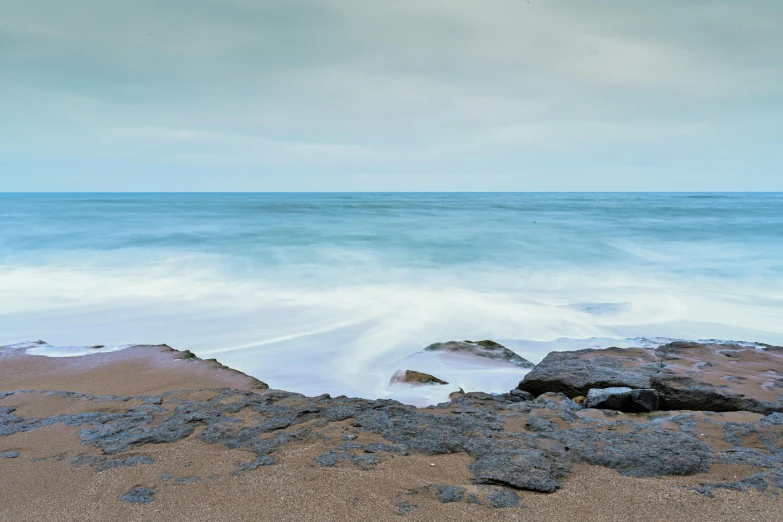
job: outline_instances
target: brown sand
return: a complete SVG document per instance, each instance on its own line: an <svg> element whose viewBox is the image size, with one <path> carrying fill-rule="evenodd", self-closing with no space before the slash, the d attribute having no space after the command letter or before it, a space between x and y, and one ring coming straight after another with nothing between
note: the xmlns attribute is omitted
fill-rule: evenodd
<svg viewBox="0 0 783 522"><path fill-rule="evenodd" d="M276 456L280 463L238 476L232 474L237 462L249 462L255 457L251 453L203 443L195 435L174 444L147 445L129 454L150 455L156 464L97 472L88 466L74 467L70 459L89 450L78 441L78 429L58 425L0 438L0 451L19 450L24 457L0 460L0 521L225 520L365 521L376 520L436 520L657 521L698 521L783 520L783 498L755 493L717 491L713 500L681 487L708 481L736 480L750 472L739 466L716 466L705 476L636 480L601 467L579 466L568 476L561 490L551 495L520 492L524 508L495 510L466 503L441 504L430 494L404 495L408 491L435 483L466 486L470 491L469 455L461 454L430 457L419 455L395 457L366 472L350 465L325 468L317 466L312 459L327 448L321 441L289 444ZM11 354L0 355L0 392L21 389L58 389L94 394L131 395L160 393L164 391L229 387L252 388L251 379L202 361L190 362L175 359L176 353L161 347L139 347L113 353L58 359ZM26 415L48 415L97 409L89 400L66 401L53 395L12 395L0 401L0 406L13 406ZM137 484L159 489L154 504L134 506L117 499ZM197 482L179 486L159 480L163 472L180 477L201 477ZM421 506L402 518L396 515L397 503L403 500ZM371 440L371 435L361 434L360 442ZM118 408L117 403L106 403L105 408Z"/></svg>

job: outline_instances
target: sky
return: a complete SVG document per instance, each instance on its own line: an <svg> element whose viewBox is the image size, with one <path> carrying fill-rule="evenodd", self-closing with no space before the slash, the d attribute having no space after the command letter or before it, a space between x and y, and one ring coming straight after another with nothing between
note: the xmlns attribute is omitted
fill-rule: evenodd
<svg viewBox="0 0 783 522"><path fill-rule="evenodd" d="M783 191L783 4L780 0L648 1L614 0L215 0L0 0L0 191Z"/></svg>

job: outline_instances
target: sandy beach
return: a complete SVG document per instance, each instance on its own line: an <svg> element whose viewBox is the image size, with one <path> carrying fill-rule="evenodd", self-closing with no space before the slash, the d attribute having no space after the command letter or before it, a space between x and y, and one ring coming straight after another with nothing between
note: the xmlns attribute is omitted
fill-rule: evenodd
<svg viewBox="0 0 783 522"><path fill-rule="evenodd" d="M521 491L519 506L498 509L464 502L441 503L429 486L447 483L475 493L482 487L472 484L468 467L474 459L464 453L430 456L416 453L394 456L365 471L344 462L332 467L317 466L315 457L328 449L328 435L285 445L275 455L276 465L264 466L236 475L237 464L251 462L255 456L248 451L203 442L198 436L204 428L177 442L139 445L119 457L147 456L154 463L97 470L95 465L77 465L74 460L81 455L100 453L79 440L80 427L56 424L0 437L0 452L19 452L19 457L0 459L0 509L5 520L395 520L624 520L779 520L783 511L783 497L757 492L715 491L713 499L685 487L701 483L735 480L755 471L747 466L714 466L709 473L685 477L633 478L600 466L577 465L563 481L562 488L550 494ZM0 359L0 392L17 391L0 399L0 408L11 408L18 418L39 418L88 412L123 413L145 401L138 396L164 396L163 408L183 400L210 400L228 388L264 395L272 391L260 389L256 380L206 361L180 359L183 353L159 346L147 346L66 359L25 355L22 350L4 352ZM154 502L134 505L119 499L135 487L155 489ZM351 424L348 420L328 424L323 433L342 434ZM87 395L74 399L35 390L63 390ZM363 433L354 439L360 443L382 442L381 436ZM110 402L99 397L108 395L137 398ZM404 505L410 506L406 513L398 514Z"/></svg>

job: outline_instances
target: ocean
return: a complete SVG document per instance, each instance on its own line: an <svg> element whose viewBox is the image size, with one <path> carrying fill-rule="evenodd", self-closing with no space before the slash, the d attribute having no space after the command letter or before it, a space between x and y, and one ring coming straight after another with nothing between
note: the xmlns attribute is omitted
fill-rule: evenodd
<svg viewBox="0 0 783 522"><path fill-rule="evenodd" d="M394 396L387 385L393 372L417 361L409 358L430 343L455 339L494 339L535 363L552 350L663 342L668 339L727 339L783 344L783 193L388 193L252 194L0 194L0 343L42 339L66 353L84 345L118 346L133 343L165 343L240 369L278 388L305 393L381 397ZM520 379L521 372L456 373L450 377L466 390L503 391Z"/></svg>

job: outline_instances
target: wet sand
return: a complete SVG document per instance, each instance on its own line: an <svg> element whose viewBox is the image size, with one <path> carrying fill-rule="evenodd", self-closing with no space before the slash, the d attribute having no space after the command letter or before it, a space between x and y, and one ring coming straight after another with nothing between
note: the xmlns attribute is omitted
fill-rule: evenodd
<svg viewBox="0 0 783 522"><path fill-rule="evenodd" d="M345 464L331 468L319 467L312 459L328 447L321 441L304 441L287 445L276 455L279 465L261 467L241 475L233 475L237 463L253 461L255 454L199 441L199 430L186 439L170 444L148 444L122 456L138 454L153 457L155 464L98 471L89 466L74 466L72 458L92 450L81 443L77 435L80 428L57 424L0 438L0 451L20 451L18 458L0 460L0 512L4 521L211 520L447 520L648 521L677 520L688 521L783 520L783 498L754 492L716 491L713 499L683 488L700 482L734 480L750 473L741 466L714 466L710 474L656 479L629 478L602 467L579 465L563 482L563 488L551 495L520 491L521 507L498 509L465 503L440 503L429 491L409 492L435 484L459 485L474 491L468 466L473 460L464 453L430 457L417 454L392 458L367 471ZM24 355L21 351L0 354L0 392L23 389L72 391L97 395L154 395L173 390L194 390L192 397L214 397L210 389L224 388L253 389L256 383L250 378L208 362L178 360L179 353L163 347L134 347L123 351L72 358L51 358ZM39 417L96 410L95 400L64 400L56 395L16 394L0 399L0 407L15 407L20 414ZM151 505L133 505L118 498L139 484L160 491ZM108 411L133 407L133 401L96 405ZM414 506L405 517L396 514L401 500ZM373 436L363 433L359 442L369 441ZM161 480L163 474L171 475L171 480Z"/></svg>

